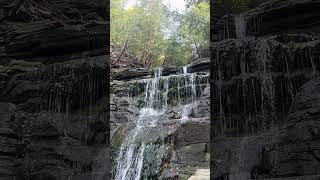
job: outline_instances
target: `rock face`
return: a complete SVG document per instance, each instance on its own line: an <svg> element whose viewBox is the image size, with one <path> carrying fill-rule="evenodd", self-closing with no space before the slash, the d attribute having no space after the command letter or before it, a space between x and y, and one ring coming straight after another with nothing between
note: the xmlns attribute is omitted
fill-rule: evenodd
<svg viewBox="0 0 320 180"><path fill-rule="evenodd" d="M72 111L84 106L95 104L96 101L105 95L107 84L105 77L107 70L106 56L99 56L95 57L89 57L85 59L77 59L68 61L47 66L42 65L38 69L35 65L33 69L30 70L25 67L21 68L22 72L16 74L12 71L15 71L14 66L10 65L4 67L3 73L12 73L12 77L6 82L4 82L6 87L1 94L2 100L15 103L19 109L29 112L38 112L39 110L48 109L61 112Z"/></svg>
<svg viewBox="0 0 320 180"><path fill-rule="evenodd" d="M106 13L104 5L97 1L65 1L61 0L53 1L48 4L44 1L30 2L26 0L20 1L3 1L0 10L1 31L0 38L0 132L0 179L16 180L31 179L50 179L54 180L79 179L109 179L111 166L109 162L109 119L108 115L109 109L108 96L109 92L108 37ZM39 8L33 8L35 4L39 4Z"/></svg>
<svg viewBox="0 0 320 180"><path fill-rule="evenodd" d="M121 68L113 69L111 73L111 79L114 80L120 80L125 81L135 79L150 78L153 70L150 70L146 68L129 68L123 67ZM198 62L191 64L188 71L191 73L200 72L209 72L210 63L210 59L203 59L199 62ZM178 73L179 69L176 67L164 67L162 71L162 75L165 76Z"/></svg>
<svg viewBox="0 0 320 180"><path fill-rule="evenodd" d="M320 1L315 0L270 0L263 3L255 9L250 10L246 12L241 15L227 15L223 17L217 25L220 40L225 39L231 38L235 38L239 36L239 34L236 30L237 28L241 30L241 25L245 36L262 36L269 35L293 33L320 33L320 24L314 20L319 17L320 14L318 10L320 6Z"/></svg>
<svg viewBox="0 0 320 180"><path fill-rule="evenodd" d="M315 36L299 34L300 35L282 35L254 38L231 39L218 42L213 45L212 58L212 78L214 79L213 86L214 86L212 95L213 99L213 118L217 118L215 133L233 135L242 133L251 134L268 129L273 125L285 122L289 107L293 98L300 87L309 80L319 75L320 63L318 52L320 45L319 36Z"/></svg>
<svg viewBox="0 0 320 180"><path fill-rule="evenodd" d="M318 53L319 45L319 25L315 23L309 23L313 17L318 17L315 9L320 3L316 1L267 1L257 8L238 16L230 15L223 18L220 22L220 37L221 41L213 43L212 54L211 122L212 128L211 151L211 159L213 167L210 178L215 179L319 179L319 155L318 148L320 144L317 130L320 126L318 122L319 80L320 61ZM283 14L293 14L299 18L284 18Z"/></svg>
<svg viewBox="0 0 320 180"><path fill-rule="evenodd" d="M52 56L56 56L88 51L92 54L97 54L99 49L107 46L107 38L109 35L104 28L106 27L107 23L103 21L90 21L66 21L62 23L61 21L35 22L30 22L22 26L15 26L6 30L4 34L4 42L7 56L22 57ZM58 60L53 58L43 59L43 63L48 63L60 61L63 61L63 59Z"/></svg>

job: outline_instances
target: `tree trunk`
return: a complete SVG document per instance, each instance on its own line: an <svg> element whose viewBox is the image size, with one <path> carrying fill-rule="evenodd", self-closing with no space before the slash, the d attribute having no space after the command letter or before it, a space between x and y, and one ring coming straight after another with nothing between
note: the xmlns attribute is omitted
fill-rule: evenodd
<svg viewBox="0 0 320 180"><path fill-rule="evenodd" d="M127 38L124 44L121 52L119 56L113 65L113 66L117 64L120 59L125 51L125 50L127 47L128 40Z"/></svg>
<svg viewBox="0 0 320 180"><path fill-rule="evenodd" d="M196 53L198 57L199 60L201 58L200 55L197 44L195 40L193 35L191 35L195 45L196 49Z"/></svg>

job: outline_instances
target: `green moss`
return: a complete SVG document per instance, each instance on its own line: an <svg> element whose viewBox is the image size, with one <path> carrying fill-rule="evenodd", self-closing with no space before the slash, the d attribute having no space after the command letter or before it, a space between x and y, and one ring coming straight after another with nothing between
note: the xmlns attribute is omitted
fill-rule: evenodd
<svg viewBox="0 0 320 180"><path fill-rule="evenodd" d="M126 128L127 127L123 126L119 128L118 132L115 133L111 141L111 147L114 151L118 151L121 145L124 140L124 137L125 139L127 133Z"/></svg>

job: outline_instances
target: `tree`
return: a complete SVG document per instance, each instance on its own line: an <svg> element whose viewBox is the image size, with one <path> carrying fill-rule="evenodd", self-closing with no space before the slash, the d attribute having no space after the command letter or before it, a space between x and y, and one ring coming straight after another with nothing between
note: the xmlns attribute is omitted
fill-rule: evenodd
<svg viewBox="0 0 320 180"><path fill-rule="evenodd" d="M162 4L160 0L147 1L143 0L139 1L138 5L125 9L125 2L122 0L115 0L111 5L111 40L114 45L120 47L126 47L128 53L133 56L138 57L145 66L151 67L155 60L156 60L163 56L165 43L163 35L161 31L161 24L163 20ZM123 45L128 44L125 46Z"/></svg>
<svg viewBox="0 0 320 180"><path fill-rule="evenodd" d="M147 67L156 67L164 64L179 65L183 65L189 62L193 59L198 59L204 57L208 57L209 47L209 3L205 0L198 0L190 4L184 15L171 10L163 4L162 0L137 0L136 6L126 7L126 0L113 0L110 5L111 9L110 13L111 19L111 41L113 45L121 49L120 57L124 51L129 55L136 57Z"/></svg>
<svg viewBox="0 0 320 180"><path fill-rule="evenodd" d="M183 42L185 44L193 49L192 51L191 58L193 59L197 59L205 57L209 57L209 48L210 26L210 12L209 3L205 2L201 2L191 7L187 12L181 24L179 32Z"/></svg>
<svg viewBox="0 0 320 180"><path fill-rule="evenodd" d="M188 49L188 47L184 46L184 44L179 41L178 36L174 34L168 40L168 42L166 50L166 54L165 58L164 63L168 65L174 65L181 66L187 64L189 59L191 49Z"/></svg>

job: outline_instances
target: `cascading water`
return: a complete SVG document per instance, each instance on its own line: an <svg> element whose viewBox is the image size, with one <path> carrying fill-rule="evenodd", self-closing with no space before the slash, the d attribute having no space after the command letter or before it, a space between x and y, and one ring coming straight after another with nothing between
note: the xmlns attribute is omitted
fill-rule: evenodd
<svg viewBox="0 0 320 180"><path fill-rule="evenodd" d="M235 29L236 33L236 37L238 38L242 38L246 36L246 23L245 19L243 15L237 15L235 16L234 17Z"/></svg>
<svg viewBox="0 0 320 180"><path fill-rule="evenodd" d="M144 99L144 107L140 110L138 120L135 125L135 126L129 133L127 137L121 147L119 155L117 159L117 171L115 177L116 180L120 180L133 179L137 180L140 179L143 164L144 152L146 145L142 142L138 142L138 136L144 132L144 128L156 127L157 120L159 120L160 116L163 112L161 112L162 107L159 108L159 105L163 105L160 99L159 88L160 81L161 79L162 69L157 69L154 75L155 77L151 79L146 80L146 87Z"/></svg>
<svg viewBox="0 0 320 180"><path fill-rule="evenodd" d="M187 69L189 67L185 66L183 68L183 74L185 78L185 85L188 86L190 86L191 92L191 99L193 103L183 105L182 112L182 114L181 119L183 123L187 121L188 119L188 113L189 115L191 111L197 104L197 102L194 102L197 96L197 93L195 81L195 74L191 73L189 73L188 74ZM186 94L188 94L188 88L186 87ZM189 79L189 84L188 82Z"/></svg>
<svg viewBox="0 0 320 180"><path fill-rule="evenodd" d="M168 130L161 132L160 129L164 128L162 122L165 119L166 113L172 106L176 105L181 108L180 113L180 124L187 122L192 109L197 106L196 100L201 93L202 87L197 86L197 82L204 78L209 78L208 74L204 75L193 73L188 73L188 67L184 66L180 74L176 74L168 76L162 76L162 68L155 69L153 78L138 80L138 84L142 84L144 87L144 94L139 98L143 100L143 104L139 111L139 115L131 119L131 124L129 130L118 151L116 159L116 167L113 177L117 180L129 180L152 179L159 175L162 161L167 153L169 147L160 142L163 138L163 134Z"/></svg>

